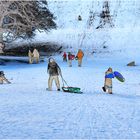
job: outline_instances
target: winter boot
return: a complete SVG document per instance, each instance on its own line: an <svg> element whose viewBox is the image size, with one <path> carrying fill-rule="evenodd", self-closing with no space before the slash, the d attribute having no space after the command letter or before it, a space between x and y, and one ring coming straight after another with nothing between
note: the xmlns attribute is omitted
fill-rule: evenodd
<svg viewBox="0 0 140 140"><path fill-rule="evenodd" d="M102 87L103 91L106 92L106 91L105 87Z"/></svg>

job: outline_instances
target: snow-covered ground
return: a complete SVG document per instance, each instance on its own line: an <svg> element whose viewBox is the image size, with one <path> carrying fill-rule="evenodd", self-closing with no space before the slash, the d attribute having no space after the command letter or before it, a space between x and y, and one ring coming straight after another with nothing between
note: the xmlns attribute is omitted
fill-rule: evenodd
<svg viewBox="0 0 140 140"><path fill-rule="evenodd" d="M135 138L140 139L140 91L140 79L139 74L140 66L134 67L126 67L127 60L123 60L120 58L114 58L110 59L107 57L96 55L92 56L85 56L83 67L77 67L77 61L73 61L73 67L68 67L68 64L63 62L61 56L56 56L55 58L62 70L64 78L70 86L77 86L81 88L84 94L74 94L54 91L56 90L55 85L53 85L54 92L46 91L48 77L47 70L47 57L44 63L28 65L29 64L15 64L11 63L5 66L0 66L0 70L4 70L7 78L11 79L12 84L8 84L0 85L0 139L9 139L13 138L18 139L24 138L33 139L73 139L110 139L133 139ZM113 95L106 94L101 90L104 82L104 72L109 66L123 74L126 79L125 83L121 83L115 79L113 81Z"/></svg>
<svg viewBox="0 0 140 140"><path fill-rule="evenodd" d="M7 77L13 84L8 84L0 85L0 139L9 139L13 138L18 139L24 138L33 139L81 139L131 139L140 139L140 75L140 62L139 58L140 50L139 44L140 30L139 10L140 1L138 0L131 1L125 0L109 0L110 8L113 19L114 27L112 28L104 28L96 30L100 20L98 15L102 12L103 0L99 1L91 0L86 1L82 0L63 0L52 0L48 2L49 8L57 18L56 21L58 29L52 31L47 34L37 34L33 41L38 42L55 42L65 47L65 51L77 52L78 48L82 48L85 54L83 66L79 68L76 61L73 62L73 67L68 67L68 64L63 62L61 56L54 56L61 68L64 78L70 86L75 86L80 87L84 94L75 94L60 92L56 91L55 85L53 85L54 92L46 91L48 78L47 69L47 57L44 63L30 65L21 63L8 63L4 66L0 65L0 70L4 71ZM113 95L106 94L101 90L104 83L104 73L108 67L112 67L113 69L122 73L126 80L123 84L113 78ZM97 13L93 26L88 26L90 11ZM137 65L136 67L127 67L126 63L135 60ZM82 15L82 21L77 20L78 15ZM92 55L92 51L97 52ZM25 60L26 58L19 58ZM14 59L20 59L15 57ZM105 45L106 49L103 48Z"/></svg>

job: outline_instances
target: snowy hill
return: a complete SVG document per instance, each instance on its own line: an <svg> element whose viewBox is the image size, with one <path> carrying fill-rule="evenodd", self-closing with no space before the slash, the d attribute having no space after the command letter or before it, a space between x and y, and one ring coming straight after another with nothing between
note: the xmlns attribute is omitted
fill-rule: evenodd
<svg viewBox="0 0 140 140"><path fill-rule="evenodd" d="M53 1L54 0L48 2L48 4L50 9L54 14L57 18L57 21L56 21L59 28L64 28L62 29L71 28L76 28L74 29L81 27L81 29L89 28L89 19L92 14L96 14L94 16L94 22L92 26L91 24L91 28L95 29L96 27L97 26L98 26L100 18L99 15L102 11L105 0L85 0L87 1L81 0L72 1L74 0L69 0L61 1L63 0ZM109 7L110 11L110 15L111 13L113 20L114 25L115 23L115 27L130 27L139 26L140 21L138 18L140 14L140 1L138 0L130 1L132 0L108 0ZM76 19L78 19L78 15L81 15L82 19L82 21L80 22Z"/></svg>
<svg viewBox="0 0 140 140"><path fill-rule="evenodd" d="M42 40L46 41L46 38L50 41L53 41L63 45L63 46L68 47L67 51L73 51L73 52L77 51L77 48L81 48L87 52L91 52L95 51L100 52L111 52L111 54L115 52L118 56L120 52L124 52L120 56L131 57L135 57L139 54L134 54L132 53L139 49L140 40L138 39L140 35L140 27L139 29L140 21L139 17L140 15L140 0L135 1L121 0L110 0L109 3L110 14L112 19L113 28L108 27L96 29L99 25L101 18L99 16L103 9L104 0L97 1L95 0L91 0L85 1L81 0L71 1L73 0L68 1L64 1L58 0L60 1L49 1L48 4L49 7L56 17L56 22L59 28L55 31L51 31L48 35L50 35L43 39L44 34L39 35L36 39L39 40L42 36ZM90 16L94 16L91 25L89 25L90 20L91 20ZM80 22L78 19L79 15L83 18ZM107 46L107 49L103 49L103 46Z"/></svg>
<svg viewBox="0 0 140 140"><path fill-rule="evenodd" d="M51 0L47 2L50 10L56 18L56 22L58 27L57 30L51 30L48 34L44 33L37 33L37 35L33 41L36 42L51 42L59 45L64 47L66 52L71 51L76 53L78 48L82 48L86 54L91 54L95 52L102 55L106 55L120 57L132 60L135 60L139 58L139 54L140 50L139 46L140 42L139 38L140 34L140 18L139 20L140 12L140 1L138 0L130 1L132 0L109 0L108 3L110 12L111 20L109 24L108 23L102 28L96 28L100 26L101 18L100 16L102 13L105 0ZM83 20L79 21L78 19L79 14ZM114 27L109 27L111 23Z"/></svg>

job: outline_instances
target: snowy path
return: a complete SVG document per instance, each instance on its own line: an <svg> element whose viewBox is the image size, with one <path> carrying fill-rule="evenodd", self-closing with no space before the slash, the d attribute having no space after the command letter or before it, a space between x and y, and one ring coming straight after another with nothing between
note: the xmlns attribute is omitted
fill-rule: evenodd
<svg viewBox="0 0 140 140"><path fill-rule="evenodd" d="M85 94L72 94L60 92L49 92L45 90L47 83L48 75L46 75L46 64L32 65L16 65L2 66L1 69L5 71L7 76L13 79L13 84L9 85L1 85L0 90L0 139L13 138L28 138L33 139L37 138L64 139L83 139L81 138L90 139L104 138L121 139L140 138L140 103L139 84L140 78L136 77L134 80L128 81L124 84L117 82L119 81L114 80L114 95L109 95L102 92L101 87L103 84L104 70L108 67L108 63L105 63L101 60L96 60L96 58L93 62L90 60L84 62L84 66L81 68L77 68L77 64L75 62L73 67L70 68L65 64L58 60L63 72L63 75L67 82L72 86L78 86L82 88ZM124 67L121 62L118 64L111 64L113 68L120 70L125 75L126 79L128 79L127 75L134 76L138 74L139 67L134 68L135 73L131 74L132 69L130 68Z"/></svg>

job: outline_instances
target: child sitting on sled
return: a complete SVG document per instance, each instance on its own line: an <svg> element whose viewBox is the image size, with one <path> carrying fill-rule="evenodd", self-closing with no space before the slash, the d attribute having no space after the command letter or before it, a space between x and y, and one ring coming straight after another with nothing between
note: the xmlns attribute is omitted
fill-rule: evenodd
<svg viewBox="0 0 140 140"><path fill-rule="evenodd" d="M112 78L114 78L114 74L112 68L108 68L108 69L105 73L105 78L104 87L102 87L102 88L104 92L109 92L107 93L112 94Z"/></svg>
<svg viewBox="0 0 140 140"><path fill-rule="evenodd" d="M0 71L0 84L3 84L4 82L4 81L9 84L11 83L11 82L7 80L3 71Z"/></svg>

